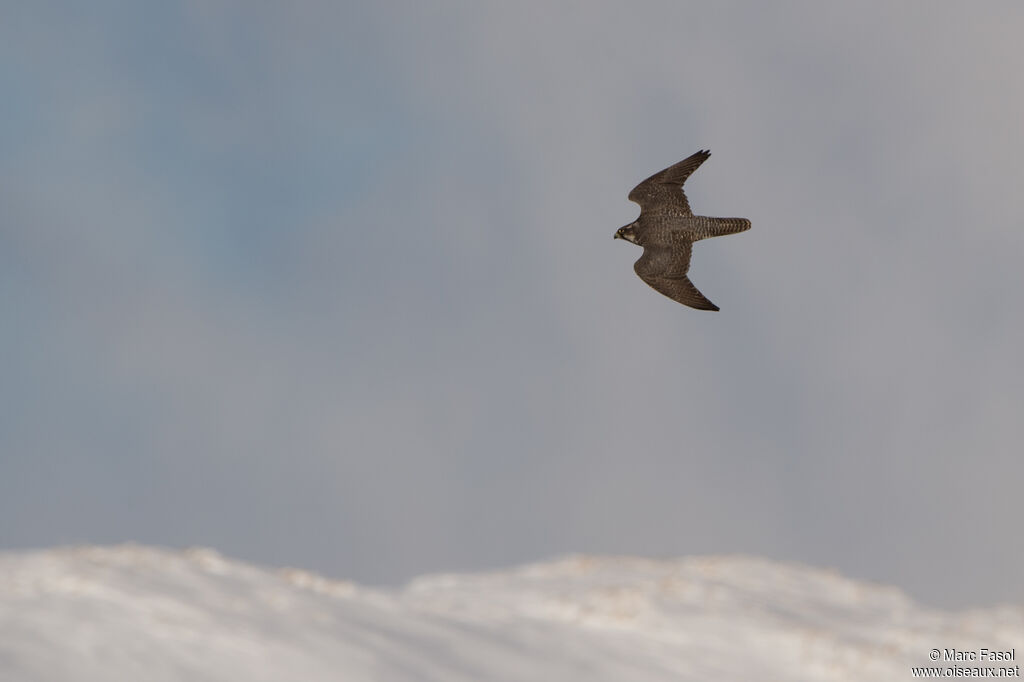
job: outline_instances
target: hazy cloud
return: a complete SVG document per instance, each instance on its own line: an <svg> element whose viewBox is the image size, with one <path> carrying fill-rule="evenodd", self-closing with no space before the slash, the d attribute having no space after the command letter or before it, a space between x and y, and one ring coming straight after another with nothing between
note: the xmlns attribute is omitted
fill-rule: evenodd
<svg viewBox="0 0 1024 682"><path fill-rule="evenodd" d="M1019 259L1024 240L1017 198L1024 176L1021 10L1013 3L826 6L811 3L684 5L567 3L538 12L529 7L386 3L360 8L313 2L299 5L182 3L129 10L107 2L84 14L60 3L23 9L0 29L5 128L0 166L0 310L11 331L1 339L0 518L0 544L8 547L81 541L207 544L251 560L307 567L366 582L396 581L432 569L469 569L574 551L668 555L737 551L835 566L852 575L896 583L927 601L954 606L1020 599L1024 554L1013 539L1024 508L1019 496L1024 327ZM697 212L750 217L750 233L697 245L691 276L724 312L706 316L656 296L630 272L637 252L610 237L638 211L624 196L636 181L704 146L715 154L687 186Z"/></svg>

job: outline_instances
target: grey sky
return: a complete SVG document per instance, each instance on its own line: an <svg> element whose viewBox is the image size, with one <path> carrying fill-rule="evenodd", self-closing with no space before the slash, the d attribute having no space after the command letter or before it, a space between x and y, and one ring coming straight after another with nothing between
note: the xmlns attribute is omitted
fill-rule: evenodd
<svg viewBox="0 0 1024 682"><path fill-rule="evenodd" d="M931 604L958 606L1024 600L1021 485L1024 400L1021 189L1024 185L1024 10L1016 3L714 3L573 3L503 6L474 3L196 3L35 3L6 9L0 26L0 206L0 520L0 548L122 541L214 547L247 560L297 565L364 582L394 582L430 570L482 568L575 551L663 556L738 551L835 567L850 575L895 583ZM631 271L639 250L610 237L638 214L625 195L638 180L706 146L714 155L687 184L697 213L749 217L752 231L696 245L690 276L723 312L690 311L650 291Z"/></svg>

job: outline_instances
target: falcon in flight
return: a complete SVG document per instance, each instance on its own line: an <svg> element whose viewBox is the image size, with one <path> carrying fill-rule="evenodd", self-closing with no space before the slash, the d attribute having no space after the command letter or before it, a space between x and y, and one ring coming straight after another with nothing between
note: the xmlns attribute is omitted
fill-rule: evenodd
<svg viewBox="0 0 1024 682"><path fill-rule="evenodd" d="M682 304L696 309L718 311L718 307L706 298L687 278L693 241L746 231L751 227L750 221L743 218L719 218L693 215L682 187L687 178L710 156L710 152L702 150L644 180L629 193L628 198L641 206L641 213L636 221L617 230L614 236L644 247L643 255L634 263L634 270L639 277L658 292Z"/></svg>

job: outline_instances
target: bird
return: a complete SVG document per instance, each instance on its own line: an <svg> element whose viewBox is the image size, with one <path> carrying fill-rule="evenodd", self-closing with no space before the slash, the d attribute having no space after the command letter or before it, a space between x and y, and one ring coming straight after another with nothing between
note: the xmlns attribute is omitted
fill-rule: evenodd
<svg viewBox="0 0 1024 682"><path fill-rule="evenodd" d="M634 264L635 273L646 283L660 293L684 305L700 310L719 311L719 307L706 298L687 277L693 243L702 239L738 233L750 229L752 223L746 218L724 218L693 215L682 187L686 180L711 155L709 150L700 150L687 158L643 180L628 194L628 199L640 205L641 213L637 220L616 230L614 237L643 247L643 254Z"/></svg>

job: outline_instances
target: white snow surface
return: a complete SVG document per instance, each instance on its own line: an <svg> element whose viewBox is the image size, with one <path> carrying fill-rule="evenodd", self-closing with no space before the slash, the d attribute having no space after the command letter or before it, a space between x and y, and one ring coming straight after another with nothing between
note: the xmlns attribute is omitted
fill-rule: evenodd
<svg viewBox="0 0 1024 682"><path fill-rule="evenodd" d="M830 571L739 556L654 560L614 557L574 556L493 573L426 576L398 590L367 588L294 569L268 569L228 559L209 549L177 551L130 545L0 553L0 680L23 681L362 681L620 681L653 682L689 680L912 680L911 666L928 666L931 648L1010 650L1024 656L1024 608L1008 607L952 613L924 608L894 588L851 580Z"/></svg>

